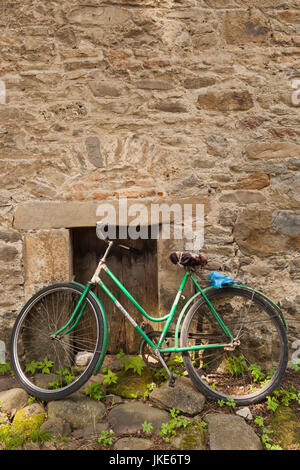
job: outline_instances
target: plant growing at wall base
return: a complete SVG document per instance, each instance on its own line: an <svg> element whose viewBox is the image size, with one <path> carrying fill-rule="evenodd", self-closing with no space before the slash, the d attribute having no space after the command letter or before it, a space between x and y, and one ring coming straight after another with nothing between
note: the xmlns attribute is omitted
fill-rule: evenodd
<svg viewBox="0 0 300 470"><path fill-rule="evenodd" d="M103 382L105 384L109 385L113 383L117 383L118 379L118 378L117 374L116 374L109 369L106 369L106 368L101 371L105 373L105 376Z"/></svg>
<svg viewBox="0 0 300 470"><path fill-rule="evenodd" d="M26 371L30 372L34 374L36 370L41 370L39 371L43 374L50 374L50 370L54 363L54 362L45 357L43 361L38 361L32 360L31 363L27 364L26 367Z"/></svg>
<svg viewBox="0 0 300 470"><path fill-rule="evenodd" d="M153 426L151 422L147 422L146 419L142 425L142 428L143 432L149 434L153 430Z"/></svg>
<svg viewBox="0 0 300 470"><path fill-rule="evenodd" d="M121 360L125 367L125 371L132 369L134 373L141 375L142 370L145 368L145 364L141 358L140 356L129 356L127 359L125 356L125 358Z"/></svg>
<svg viewBox="0 0 300 470"><path fill-rule="evenodd" d="M102 384L94 383L95 384L91 384L88 388L84 389L85 394L91 398L100 401L106 394L105 390Z"/></svg>
<svg viewBox="0 0 300 470"><path fill-rule="evenodd" d="M258 365L254 363L255 364L250 364L249 368L248 369L250 370L253 377L254 382L260 381L264 379L265 378L265 374L262 371L261 366Z"/></svg>
<svg viewBox="0 0 300 470"><path fill-rule="evenodd" d="M264 418L261 416L257 416L254 421L256 424L260 426L262 430L262 434L261 439L263 444L267 450L284 450L278 445L272 444L272 440L270 436L273 432L273 431L268 429L264 424Z"/></svg>
<svg viewBox="0 0 300 470"><path fill-rule="evenodd" d="M11 365L9 361L8 363L0 364L0 373L3 373L4 374L8 372L11 376L14 376L14 373L11 367Z"/></svg>
<svg viewBox="0 0 300 470"><path fill-rule="evenodd" d="M180 411L177 410L173 408L169 410L171 415L171 420L169 421L170 422L162 423L161 428L160 435L165 442L169 442L170 438L172 435L176 435L176 430L182 427L186 427L189 423L187 419L181 417L180 415Z"/></svg>
<svg viewBox="0 0 300 470"><path fill-rule="evenodd" d="M108 431L101 431L98 441L99 444L105 447L112 445L114 436L114 431L112 430Z"/></svg>
<svg viewBox="0 0 300 470"><path fill-rule="evenodd" d="M243 356L241 355L242 356L238 356L228 357L226 361L227 361L227 365L225 368L229 371L232 376L238 376L242 375L248 370L246 362Z"/></svg>
<svg viewBox="0 0 300 470"><path fill-rule="evenodd" d="M229 407L234 408L236 407L236 404L233 398L228 398L227 401L222 400L218 400L217 402L220 407L224 407L222 406L226 405Z"/></svg>

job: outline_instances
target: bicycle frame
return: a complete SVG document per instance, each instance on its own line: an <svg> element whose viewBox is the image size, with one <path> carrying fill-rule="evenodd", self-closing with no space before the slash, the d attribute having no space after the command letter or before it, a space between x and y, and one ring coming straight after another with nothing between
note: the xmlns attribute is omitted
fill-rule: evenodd
<svg viewBox="0 0 300 470"><path fill-rule="evenodd" d="M167 353L216 348L232 347L232 339L234 338L210 302L205 294L205 289L201 289L193 275L186 269L169 313L161 317L156 318L148 314L111 271L105 263L107 255L113 243L109 241L109 245L96 270L90 282L85 286L82 294L68 322L58 331L51 336L55 337L62 333L67 335L77 325L83 313L86 303L85 299L88 293L98 284L116 306L153 350L159 353ZM202 295L215 319L229 339L229 343L202 345L183 347L178 347L178 340L180 324L183 316L187 308L197 295ZM164 326L157 344L154 344L142 328L136 322L99 277L101 270L104 270L108 275L144 317L153 322L165 322ZM173 319L184 288L189 277L199 292L190 299L182 310L178 318L175 331L175 347L162 347L163 343ZM103 361L99 360L94 373L96 373ZM97 301L102 306L97 296L92 292ZM108 329L107 324L105 320L105 328Z"/></svg>
<svg viewBox="0 0 300 470"><path fill-rule="evenodd" d="M173 303L169 313L161 317L153 317L148 314L127 290L119 280L114 275L106 265L103 265L103 269L145 318L153 322L160 322L165 321L165 324L161 333L158 343L155 345L148 336L119 302L100 278L99 285L119 309L131 323L138 332L153 349L157 349L161 352L177 352L228 346L230 344L218 344L184 347L178 347L178 336L180 323L178 320L176 326L175 345L174 347L168 348L162 347L163 343L173 319L181 296L187 281L190 278L204 298L208 305L212 313L222 329L229 337L231 341L233 338L230 332L212 305L206 297L204 292L187 269L184 274Z"/></svg>

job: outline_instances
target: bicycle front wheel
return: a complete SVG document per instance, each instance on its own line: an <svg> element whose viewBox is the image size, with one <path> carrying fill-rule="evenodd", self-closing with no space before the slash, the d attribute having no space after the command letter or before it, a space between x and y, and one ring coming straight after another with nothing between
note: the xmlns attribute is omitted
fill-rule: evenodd
<svg viewBox="0 0 300 470"><path fill-rule="evenodd" d="M29 394L38 398L50 401L64 398L79 389L88 379L92 374L97 363L103 346L104 326L101 308L90 293L86 297L81 307L81 318L73 329L71 323L67 334L63 332L55 338L51 336L61 329L69 320L83 292L82 287L68 283L61 283L44 288L32 297L23 308L16 321L12 333L10 346L11 362L12 368L18 381Z"/></svg>
<svg viewBox="0 0 300 470"><path fill-rule="evenodd" d="M239 406L253 404L261 401L277 387L284 374L288 359L288 345L286 333L282 321L274 309L264 298L253 291L237 287L225 287L208 291L206 295L220 317L233 336L233 347L221 347L220 345L230 343L230 338L224 331L211 312L207 303L203 298L197 301L188 312L182 327L181 338L181 347L203 346L202 350L183 351L183 360L188 373L195 386L209 398L226 402L231 399Z"/></svg>

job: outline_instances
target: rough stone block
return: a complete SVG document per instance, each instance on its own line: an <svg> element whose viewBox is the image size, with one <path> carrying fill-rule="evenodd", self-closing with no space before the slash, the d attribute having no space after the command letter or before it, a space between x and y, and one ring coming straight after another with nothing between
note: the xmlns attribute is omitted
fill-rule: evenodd
<svg viewBox="0 0 300 470"><path fill-rule="evenodd" d="M87 137L85 142L89 160L94 166L98 167L102 167L103 165L103 161L100 149L100 142L98 137L94 136L90 136L88 137Z"/></svg>
<svg viewBox="0 0 300 470"><path fill-rule="evenodd" d="M31 292L32 286L40 286L50 284L56 282L68 281L71 277L72 267L70 256L70 242L69 231L64 229L43 231L25 235L24 254L25 280L25 292Z"/></svg>
<svg viewBox="0 0 300 470"><path fill-rule="evenodd" d="M135 82L135 86L140 89L153 90L168 90L172 88L173 88L173 84L171 82L163 80L151 79L145 79Z"/></svg>
<svg viewBox="0 0 300 470"><path fill-rule="evenodd" d="M300 235L300 211L282 210L273 214L274 220L274 227L280 232L291 236Z"/></svg>
<svg viewBox="0 0 300 470"><path fill-rule="evenodd" d="M264 195L259 193L255 191L251 191L235 190L237 191L227 193L220 196L219 201L222 203L228 203L245 204L262 203L266 201L266 199Z"/></svg>
<svg viewBox="0 0 300 470"><path fill-rule="evenodd" d="M229 183L225 185L221 185L221 188L228 189L247 189L254 190L261 189L270 185L270 178L268 174L264 173L254 173L245 178L242 178L238 180L234 183Z"/></svg>
<svg viewBox="0 0 300 470"><path fill-rule="evenodd" d="M210 443L210 450L261 450L262 446L260 438L255 433L252 428L248 425L242 417L228 414L213 413L207 415L205 418L208 424L208 431ZM223 432L225 428L227 432Z"/></svg>
<svg viewBox="0 0 300 470"><path fill-rule="evenodd" d="M273 197L277 204L279 204L281 208L299 208L300 202L300 171L289 174L279 175L271 179L271 187L274 192Z"/></svg>
<svg viewBox="0 0 300 470"><path fill-rule="evenodd" d="M203 93L198 96L197 106L201 109L211 110L226 111L245 111L253 107L253 100L251 94L246 90L244 91L238 90L234 91L211 91Z"/></svg>
<svg viewBox="0 0 300 470"><path fill-rule="evenodd" d="M261 43L268 42L270 38L272 30L271 29L267 18L258 10L250 8L249 10L229 10L224 14L222 24L222 30L223 36L227 43L228 44L234 44Z"/></svg>
<svg viewBox="0 0 300 470"><path fill-rule="evenodd" d="M295 157L299 156L300 152L300 146L296 144L287 142L282 142L270 141L272 142L255 143L249 144L245 149L247 157L251 159L261 159L282 158L286 158Z"/></svg>
<svg viewBox="0 0 300 470"><path fill-rule="evenodd" d="M240 212L237 218L233 233L234 238L240 249L244 255L256 255L263 258L285 252L290 248L291 250L290 239L288 235L280 233L273 225L273 221L272 210L265 208L261 210L246 208Z"/></svg>
<svg viewBox="0 0 300 470"><path fill-rule="evenodd" d="M121 95L120 90L116 87L110 84L104 82L100 82L95 80L89 83L89 86L94 96L99 97L103 97L107 96L112 97L117 97Z"/></svg>
<svg viewBox="0 0 300 470"><path fill-rule="evenodd" d="M0 247L0 261L5 262L10 262L15 260L18 254L18 250L15 247L11 246L6 246L6 245Z"/></svg>
<svg viewBox="0 0 300 470"><path fill-rule="evenodd" d="M216 79L215 77L205 76L201 76L203 77L198 77L188 78L183 81L183 84L184 88L189 89L196 89L210 86L215 84L216 83Z"/></svg>
<svg viewBox="0 0 300 470"><path fill-rule="evenodd" d="M94 26L105 25L110 26L122 23L128 20L131 16L128 10L121 8L117 6L108 6L100 7L96 6L83 6L75 8L68 13L67 17L70 24L79 24L83 26L87 26L96 25Z"/></svg>

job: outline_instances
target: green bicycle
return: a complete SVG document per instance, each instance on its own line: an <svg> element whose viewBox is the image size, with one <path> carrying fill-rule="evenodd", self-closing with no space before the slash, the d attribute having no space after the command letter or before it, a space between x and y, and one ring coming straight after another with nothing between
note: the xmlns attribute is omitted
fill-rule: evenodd
<svg viewBox="0 0 300 470"><path fill-rule="evenodd" d="M35 294L25 305L17 317L11 336L10 352L12 368L19 383L30 395L50 401L64 398L79 389L102 366L108 347L109 331L106 313L100 300L93 291L98 284L141 336L139 352L147 365L166 368L169 378L169 385L174 387L176 375L170 371L167 362L172 353L181 353L186 371L197 389L211 399L220 400L233 399L238 406L260 402L277 387L284 375L288 359L287 325L279 306L262 293L252 288L236 283L218 288L211 286L202 289L195 278L193 266L206 264L205 256L182 253L179 260L173 252L172 260L184 268L183 277L169 313L158 318L154 318L146 312L109 269L106 263L107 256L114 242L106 239L103 225L98 224L96 229L98 237L109 244L91 280L85 286L74 281L55 284L44 288ZM165 322L162 331L148 331L143 325L139 326L99 277L102 270L107 274L145 318L152 322ZM186 302L177 319L175 329L171 325L181 296L188 279L194 284L196 293Z"/></svg>

